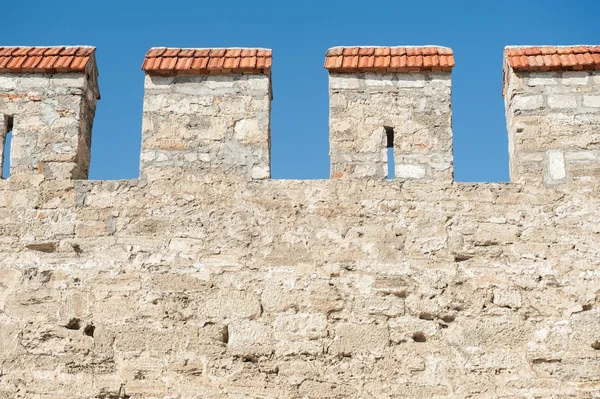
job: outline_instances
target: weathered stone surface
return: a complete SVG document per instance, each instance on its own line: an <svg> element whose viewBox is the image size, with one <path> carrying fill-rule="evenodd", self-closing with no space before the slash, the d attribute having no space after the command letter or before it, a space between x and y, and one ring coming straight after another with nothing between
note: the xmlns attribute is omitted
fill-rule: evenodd
<svg viewBox="0 0 600 399"><path fill-rule="evenodd" d="M145 90L142 141L141 168L142 178L151 180L158 177L163 170L174 169L205 170L208 174L215 168L225 172L235 173L254 180L270 178L270 103L271 99L270 76L260 75L191 75L168 77L148 75L145 81Z"/></svg>
<svg viewBox="0 0 600 399"><path fill-rule="evenodd" d="M598 71L515 73L511 70L506 70L505 97L509 138L510 172L512 181L543 181L548 184L561 184L568 180L587 181L596 177L600 168L600 159L589 156L590 152L600 151L600 103L599 99L600 85L597 79ZM567 150L569 155L564 155Z"/></svg>
<svg viewBox="0 0 600 399"><path fill-rule="evenodd" d="M590 96L597 95L597 72L543 73L509 77L508 116L514 183L499 184L451 182L450 78L439 74L331 75L332 147L341 151L333 159L352 166L353 178L316 181L268 180L269 79L263 76L152 77L147 79L141 179L126 181L55 180L51 175L18 173L0 182L0 388L0 398L132 398L594 398L600 397L600 184L599 115ZM73 152L69 135L49 135L48 126L78 126L75 108L62 115L53 102L60 91L59 102L74 107L80 95L63 94L82 85L82 77L0 76L2 91L39 90L35 97L0 97L0 106L19 123L16 100L24 115L20 126L42 126L30 136L51 144L51 154L58 159ZM383 182L386 127L396 127L397 174L407 177ZM517 112L510 98L533 97L522 101Z"/></svg>
<svg viewBox="0 0 600 399"><path fill-rule="evenodd" d="M97 83L97 71L94 58L87 64L85 73L31 75L0 72L0 144L3 148L8 127L12 129L12 142L10 152L10 172L11 176L39 174L48 179L87 179L89 169L92 127L99 91ZM0 167L4 158L3 150L0 150Z"/></svg>
<svg viewBox="0 0 600 399"><path fill-rule="evenodd" d="M453 172L451 116L451 94L450 73L358 73L350 74L330 73L330 149L332 178L375 179L385 179L388 175L387 146L393 147L395 170L395 178L403 180L452 180Z"/></svg>

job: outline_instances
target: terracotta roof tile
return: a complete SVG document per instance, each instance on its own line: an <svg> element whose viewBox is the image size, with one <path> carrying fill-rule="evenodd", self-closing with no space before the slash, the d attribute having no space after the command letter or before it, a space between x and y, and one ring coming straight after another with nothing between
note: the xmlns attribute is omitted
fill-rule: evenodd
<svg viewBox="0 0 600 399"><path fill-rule="evenodd" d="M385 68L390 67L391 63L391 57L389 56L375 56L375 60L374 64L375 68Z"/></svg>
<svg viewBox="0 0 600 399"><path fill-rule="evenodd" d="M209 57L210 55L211 49L196 49L195 52L194 57ZM147 56L148 58L148 55Z"/></svg>
<svg viewBox="0 0 600 399"><path fill-rule="evenodd" d="M423 57L423 67L427 68L431 68L433 63L433 59L432 56L428 55Z"/></svg>
<svg viewBox="0 0 600 399"><path fill-rule="evenodd" d="M70 66L74 71L83 71L85 68L86 63L87 65L88 58L84 56L76 56L73 60Z"/></svg>
<svg viewBox="0 0 600 399"><path fill-rule="evenodd" d="M522 47L506 47L505 54L508 64L514 71L543 71L547 70L556 71L568 71L600 69L600 46L536 46L532 47L524 46ZM525 53L525 57L519 56Z"/></svg>
<svg viewBox="0 0 600 399"><path fill-rule="evenodd" d="M12 56L14 57L21 56L26 56L31 50L31 48L27 47L19 47L21 48L17 48L12 52Z"/></svg>
<svg viewBox="0 0 600 399"><path fill-rule="evenodd" d="M9 48L3 47L1 48L0 49L0 57L3 56L8 56L12 55L13 51L14 51L17 49L13 47L7 47Z"/></svg>
<svg viewBox="0 0 600 399"><path fill-rule="evenodd" d="M253 57L257 55L258 51L257 49L243 49L242 52L241 56L244 57Z"/></svg>
<svg viewBox="0 0 600 399"><path fill-rule="evenodd" d="M241 57L241 49L227 49L225 52L225 56L229 58L237 58Z"/></svg>
<svg viewBox="0 0 600 399"><path fill-rule="evenodd" d="M70 65L74 58L74 56L59 56L59 57L54 67L61 70L68 69Z"/></svg>
<svg viewBox="0 0 600 399"><path fill-rule="evenodd" d="M228 69L238 69L241 61L241 57L226 57L224 63L223 68ZM259 58L262 60L263 58L264 57Z"/></svg>
<svg viewBox="0 0 600 399"><path fill-rule="evenodd" d="M240 63L240 67L241 69L245 69L254 70L256 67L256 59L255 55L250 57L242 57Z"/></svg>
<svg viewBox="0 0 600 399"><path fill-rule="evenodd" d="M404 47L391 47L390 50L390 54L393 56L399 56L406 55L407 51L408 50Z"/></svg>
<svg viewBox="0 0 600 399"><path fill-rule="evenodd" d="M211 53L211 57L208 65L208 69L210 70L214 70L223 69L224 61L225 61L225 57L216 55Z"/></svg>
<svg viewBox="0 0 600 399"><path fill-rule="evenodd" d="M195 52L195 50L193 49L182 49L179 53L178 57L193 57Z"/></svg>
<svg viewBox="0 0 600 399"><path fill-rule="evenodd" d="M375 57L372 55L367 55L363 56L359 56L359 60L358 67L361 68L366 68L373 67L375 64Z"/></svg>
<svg viewBox="0 0 600 399"><path fill-rule="evenodd" d="M33 56L42 56L50 48L44 47L34 47L36 48L31 48L29 52L28 51L28 55Z"/></svg>
<svg viewBox="0 0 600 399"><path fill-rule="evenodd" d="M388 47L379 47L374 49L374 54L377 56L385 56L390 55L390 48Z"/></svg>
<svg viewBox="0 0 600 399"><path fill-rule="evenodd" d="M27 57L23 56L15 56L13 55L7 65L8 69L14 72L19 72L20 68L21 70L21 65L23 64Z"/></svg>
<svg viewBox="0 0 600 399"><path fill-rule="evenodd" d="M272 49L243 49L239 48L217 49L191 49L169 48L155 48L148 51L141 69L152 74L207 74L256 73L269 74L272 66ZM334 59L331 64L336 64Z"/></svg>
<svg viewBox="0 0 600 399"><path fill-rule="evenodd" d="M193 70L197 70L201 71L203 70L207 71L208 69L208 65L210 58L208 57L197 57L197 56L193 58L193 63L191 69ZM148 68L147 71L156 69L158 68Z"/></svg>
<svg viewBox="0 0 600 399"><path fill-rule="evenodd" d="M174 68L176 64L177 60L177 57L162 57L161 60L160 67L158 67L162 70L170 70Z"/></svg>
<svg viewBox="0 0 600 399"><path fill-rule="evenodd" d="M77 55L80 56L88 56L92 55L95 51L95 48L87 47L82 47L77 51Z"/></svg>
<svg viewBox="0 0 600 399"><path fill-rule="evenodd" d="M338 69L342 67L342 64L343 56L339 55L340 56L337 55L333 56L327 56L326 61L325 68L330 69Z"/></svg>
<svg viewBox="0 0 600 399"><path fill-rule="evenodd" d="M269 64L271 59L272 58L268 57L260 56L262 57L257 57L257 66L256 64L257 69L261 69L270 68L270 64ZM235 60L239 60L239 57L238 59Z"/></svg>
<svg viewBox="0 0 600 399"><path fill-rule="evenodd" d="M351 73L372 71L381 72L450 72L455 64L452 49L434 46L425 46L423 47L335 47L328 50L326 55L325 68L333 72Z"/></svg>
<svg viewBox="0 0 600 399"><path fill-rule="evenodd" d="M211 59L213 57L217 58L218 57L224 57L226 53L227 49L212 49L210 52Z"/></svg>
<svg viewBox="0 0 600 399"><path fill-rule="evenodd" d="M49 47L44 53L45 56L55 56L60 54L64 47Z"/></svg>
<svg viewBox="0 0 600 399"><path fill-rule="evenodd" d="M193 62L193 58L191 57L179 57L176 64L175 68L179 70L189 70L191 67Z"/></svg>
<svg viewBox="0 0 600 399"><path fill-rule="evenodd" d="M344 55L344 58L342 62L342 67L347 69L351 69L358 68L358 63L359 57L354 55ZM371 65L374 66L374 65L375 64Z"/></svg>
<svg viewBox="0 0 600 399"><path fill-rule="evenodd" d="M78 49L73 47L69 47L62 50L60 53L61 56L72 56L76 55ZM31 54L30 52L29 54Z"/></svg>
<svg viewBox="0 0 600 399"><path fill-rule="evenodd" d="M334 47L336 48L332 48L328 49L326 56L331 56L331 57L335 56L339 56L343 55L343 52L344 48L342 47Z"/></svg>
<svg viewBox="0 0 600 399"><path fill-rule="evenodd" d="M162 57L175 57L179 54L181 50L179 49L165 49L164 54L163 52Z"/></svg>
<svg viewBox="0 0 600 399"><path fill-rule="evenodd" d="M406 67L407 65L407 56L405 55L392 55L391 58L390 67L395 68L399 68Z"/></svg>
<svg viewBox="0 0 600 399"><path fill-rule="evenodd" d="M32 70L40 63L43 58L42 56L29 56L22 65L23 70Z"/></svg>
<svg viewBox="0 0 600 399"><path fill-rule="evenodd" d="M0 47L0 72L28 73L83 72L95 50L93 47L31 47L24 46L20 47Z"/></svg>

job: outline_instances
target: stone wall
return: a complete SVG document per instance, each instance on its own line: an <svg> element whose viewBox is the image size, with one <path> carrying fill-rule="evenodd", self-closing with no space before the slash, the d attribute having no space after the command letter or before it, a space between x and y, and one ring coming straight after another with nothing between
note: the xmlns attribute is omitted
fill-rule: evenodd
<svg viewBox="0 0 600 399"><path fill-rule="evenodd" d="M93 57L83 73L51 73L41 74L0 72L0 119L6 120L9 116L12 121L12 144L10 154L11 175L40 175L54 179L87 179L89 169L92 128L99 91L97 84L97 70Z"/></svg>
<svg viewBox="0 0 600 399"><path fill-rule="evenodd" d="M564 185L559 189L519 184L449 184L343 181L266 181L249 183L231 179L207 181L201 172L182 175L180 180L157 180L140 189L136 182L0 182L1 251L0 288L0 398L118 398L120 391L132 398L261 398L403 398L513 398L554 397L593 398L600 392L600 245L598 184L587 187Z"/></svg>
<svg viewBox="0 0 600 399"><path fill-rule="evenodd" d="M271 94L270 75L241 75L206 75L160 76L146 75L145 87L141 165L142 175L151 179L156 174L163 174L172 171L177 175L182 168L203 169L210 173L213 168L248 176L252 179L270 178L270 108Z"/></svg>
<svg viewBox="0 0 600 399"><path fill-rule="evenodd" d="M362 178L385 179L388 175L386 127L388 132L393 131L395 177L399 179L452 180L453 172L451 112L451 84L450 73L331 73L329 86L330 92L330 137L331 177L336 178Z"/></svg>
<svg viewBox="0 0 600 399"><path fill-rule="evenodd" d="M382 180L381 170L359 178L312 181L271 180L252 175L253 165L269 165L263 147L268 141L268 76L234 75L146 78L141 179L125 181L88 181L26 173L0 180L0 353L0 398L70 399L231 398L600 398L600 180L567 178L560 184L546 184L540 178L500 184L452 182L444 168L437 179L429 162L414 164L432 172L426 178ZM355 101L365 110L364 121L376 118L371 127L392 125L400 133L406 124L439 119L440 135L423 136L436 145L449 139L449 77L416 74L381 78L388 85L414 80L422 87L397 89L405 95L386 109L386 94L332 93L332 115ZM229 161L232 148L240 149L244 162ZM367 100L377 100L383 108L369 107ZM11 108L23 97L7 98ZM365 80L351 75L344 83ZM425 124L422 132L439 132ZM257 149L249 140L256 131ZM390 111L379 118L375 109ZM249 126L240 134L239 121ZM178 142L183 148L163 147ZM423 137L414 134L408 144Z"/></svg>
<svg viewBox="0 0 600 399"><path fill-rule="evenodd" d="M567 180L579 180L583 183L599 180L600 174L600 74L596 71L538 72L524 72L516 73L510 70L507 73L508 82L505 96L509 142L511 181L543 181L549 184L559 184Z"/></svg>

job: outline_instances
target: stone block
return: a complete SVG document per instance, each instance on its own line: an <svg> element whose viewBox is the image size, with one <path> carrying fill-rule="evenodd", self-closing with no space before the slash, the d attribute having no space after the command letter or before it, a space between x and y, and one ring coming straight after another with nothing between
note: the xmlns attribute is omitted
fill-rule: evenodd
<svg viewBox="0 0 600 399"><path fill-rule="evenodd" d="M578 100L576 96L562 95L551 95L547 97L550 108L576 108L577 106Z"/></svg>
<svg viewBox="0 0 600 399"><path fill-rule="evenodd" d="M228 329L228 351L235 356L246 357L251 358L259 356L266 356L271 355L274 351L275 343L271 326L262 323L258 321L241 320L229 324Z"/></svg>
<svg viewBox="0 0 600 399"><path fill-rule="evenodd" d="M584 95L583 98L583 105L587 107L589 107L600 108L600 95Z"/></svg>
<svg viewBox="0 0 600 399"><path fill-rule="evenodd" d="M514 98L512 102L512 108L515 110L534 110L542 108L544 103L544 97L541 95L532 95L530 96L519 96Z"/></svg>
<svg viewBox="0 0 600 399"><path fill-rule="evenodd" d="M566 178L566 168L565 164L564 153L560 151L549 151L547 155L548 157L548 167L549 179L553 182L562 180Z"/></svg>
<svg viewBox="0 0 600 399"><path fill-rule="evenodd" d="M389 344L389 332L386 325L345 323L341 323L335 327L335 335L328 349L328 353L340 356L351 356L355 355L370 356L375 356L382 355Z"/></svg>

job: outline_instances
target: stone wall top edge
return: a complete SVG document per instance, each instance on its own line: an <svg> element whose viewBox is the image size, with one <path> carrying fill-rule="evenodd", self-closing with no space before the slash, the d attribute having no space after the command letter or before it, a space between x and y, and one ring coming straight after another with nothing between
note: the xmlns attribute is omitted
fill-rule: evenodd
<svg viewBox="0 0 600 399"><path fill-rule="evenodd" d="M167 184L214 185L233 185L241 187L249 187L276 188L290 186L299 186L319 188L372 187L403 189L423 189L427 191L446 190L464 190L468 191L481 189L499 191L514 191L545 190L555 192L566 191L592 191L600 189L600 183L583 185L573 183L557 186L548 186L542 183L498 182L465 182L455 181L447 182L443 181L391 180L351 180L329 179L281 179L247 180L232 176L223 175L213 180L205 176L190 174L185 178L174 181L170 178L159 179L149 182L140 178L112 180L63 180L59 186L56 181L40 178L0 179L0 190L9 190L36 187L51 189L58 186L79 188L105 186L110 188L119 187L144 190L153 187Z"/></svg>

